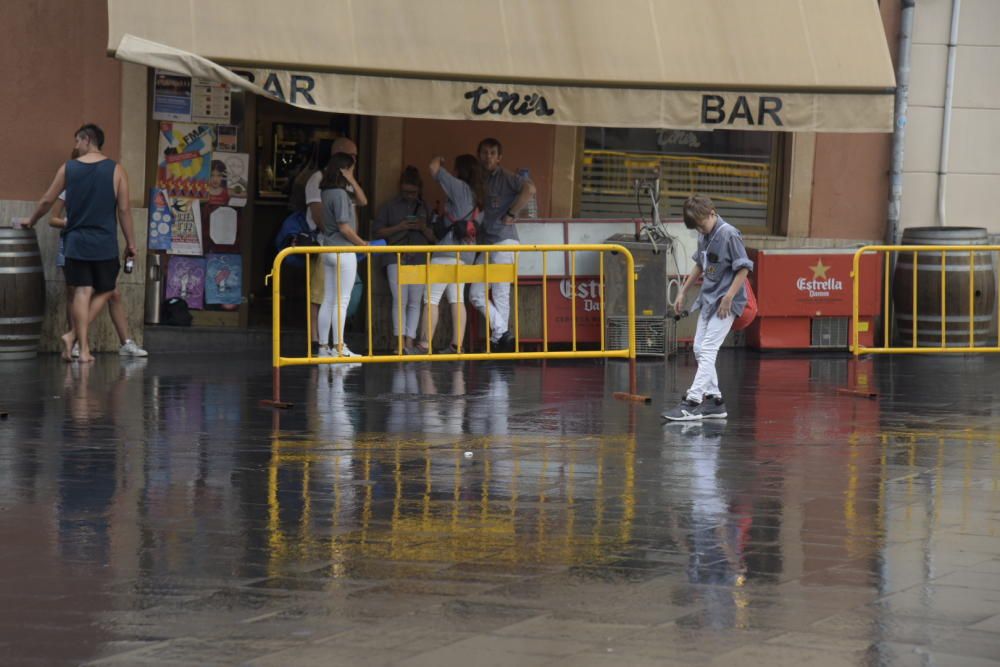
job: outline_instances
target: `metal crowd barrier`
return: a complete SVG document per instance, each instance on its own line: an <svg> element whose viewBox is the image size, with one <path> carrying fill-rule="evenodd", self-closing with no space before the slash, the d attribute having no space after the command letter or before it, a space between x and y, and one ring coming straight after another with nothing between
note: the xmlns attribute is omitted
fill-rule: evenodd
<svg viewBox="0 0 1000 667"><path fill-rule="evenodd" d="M874 245L858 248L853 259L852 351L855 355L868 354L923 354L1000 352L1000 310L997 306L997 296L1000 291L993 255L1000 250L998 245ZM860 334L868 332L868 323L860 322L861 280L861 256L867 253L884 253L882 284L883 313L881 347L868 347L860 343ZM921 281L921 273L938 273L937 278ZM891 268L893 255L896 259L894 272Z"/></svg>
<svg viewBox="0 0 1000 667"><path fill-rule="evenodd" d="M627 248L614 244L560 244L556 245L512 245L322 246L290 247L279 252L266 279L272 285L272 349L273 395L267 404L277 407L290 407L280 399L280 371L283 367L334 364L478 360L512 360L618 358L631 360L631 394L616 393L616 397L642 402L648 399L636 394L635 368L636 354L635 269L634 258ZM486 352L435 353L430 335L428 354L404 354L402 333L398 336L395 353L375 354L373 344L372 292L372 255L395 254L398 266L397 289L406 285L424 285L427 297L433 284L447 283L463 285L471 283L511 283L511 329L515 342L514 352L496 352L491 349L489 323L490 298L486 300ZM289 357L281 355L281 271L284 260L292 255L306 255L305 294L310 292L311 255L351 253L368 255L363 269L366 273L366 316L367 352L353 357L319 357L312 354L311 343L307 334L305 356ZM600 339L599 349L589 350L578 349L576 311L577 252L595 252L599 254ZM548 253L569 253L570 259L572 342L570 350L550 350L548 334ZM526 253L542 253L542 351L521 350L518 273L519 258ZM605 257L609 254L619 255L626 263L626 275L634 277L627 288L628 337L626 348L608 349L606 340ZM486 257L483 264L431 264L432 257L444 253L455 253L456 259L463 253L482 253ZM425 254L427 263L420 265L402 265L402 255ZM513 264L489 262L493 253L513 253ZM340 318L341 306L340 271L336 275L336 317ZM309 301L307 297L307 333L311 328ZM422 316L429 317L430 307L428 297Z"/></svg>

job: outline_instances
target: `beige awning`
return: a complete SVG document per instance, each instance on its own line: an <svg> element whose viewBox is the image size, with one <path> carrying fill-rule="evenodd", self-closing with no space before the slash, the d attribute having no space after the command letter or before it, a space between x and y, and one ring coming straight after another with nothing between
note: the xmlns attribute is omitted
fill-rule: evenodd
<svg viewBox="0 0 1000 667"><path fill-rule="evenodd" d="M876 0L294 0L213 0L206 2L165 2L161 0L109 0L109 50L121 59L189 75L224 80L302 107L343 113L430 118L506 120L583 126L808 131L891 132L895 79Z"/></svg>

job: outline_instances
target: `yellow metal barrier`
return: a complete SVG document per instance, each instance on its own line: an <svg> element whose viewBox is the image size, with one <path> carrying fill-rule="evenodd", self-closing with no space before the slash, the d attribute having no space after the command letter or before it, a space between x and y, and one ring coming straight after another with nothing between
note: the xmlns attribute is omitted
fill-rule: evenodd
<svg viewBox="0 0 1000 667"><path fill-rule="evenodd" d="M852 351L855 355L868 354L922 354L941 353L1000 352L1000 337L995 344L976 345L977 337L981 340L985 337L982 327L977 332L977 323L985 323L988 331L995 322L998 330L989 334L1000 336L1000 310L997 306L997 296L1000 292L1000 285L992 256L989 260L989 269L994 275L986 281L976 278L977 271L984 272L982 265L977 269L976 255L991 255L1000 251L999 245L874 245L858 248L853 259ZM860 344L860 333L867 331L865 323L860 322L861 280L861 257L868 253L884 253L882 282L883 298L882 347L867 347ZM935 303L936 313L921 312L920 270L933 267L939 276L929 287L929 298L924 299L924 304ZM895 318L911 321L908 345L893 346L893 334L899 334L899 326L894 330L891 325ZM910 312L893 311L889 296L894 293L899 297L909 297ZM954 289L961 301L958 310L949 309L949 289ZM939 320L939 327L932 333L919 327L922 320ZM948 256L968 257L967 265L948 265ZM925 258L932 253L940 255L940 266L921 261L922 254ZM895 274L898 280L895 286L890 266L893 253L897 261ZM966 321L961 330L949 325L949 317L959 322ZM981 309L991 311L977 316L977 299ZM949 338L961 337L961 343L949 344ZM904 276L913 284L905 286ZM949 281L951 275L962 278Z"/></svg>
<svg viewBox="0 0 1000 667"><path fill-rule="evenodd" d="M618 358L632 360L630 393L615 396L632 400L646 400L636 394L635 366L636 354L635 329L635 261L627 248L614 244L561 244L557 245L510 245L324 246L290 247L279 252L266 279L272 285L272 342L273 398L266 403L280 407L288 407L280 399L280 371L281 367L332 364L508 359L513 360L584 358ZM373 255L397 255L397 288L407 285L423 285L428 298L432 284L511 283L513 295L511 306L513 317L512 327L515 343L515 352L495 352L491 350L489 323L490 300L486 299L486 351L481 353L434 353L432 343L426 354L404 354L401 332L397 337L397 347L394 353L374 355L371 292ZM347 253L369 255L365 263L367 304L367 354L351 357L318 357L313 355L308 337L305 357L287 357L281 355L281 271L284 260L292 255L306 255L305 290L309 293L310 259L312 255ZM576 342L576 256L578 252L598 252L600 259L600 308L601 340L599 350L578 350ZM547 255L552 252L569 253L570 263L573 344L571 350L557 351L549 350L547 285L549 281ZM521 351L517 277L520 256L525 253L542 253L542 316L543 339L541 352ZM633 277L627 288L628 348L610 350L606 348L604 332L606 321L604 255L608 253L620 255L627 264L626 274ZM483 253L486 261L482 264L459 264L460 254ZM422 265L402 265L402 255L426 255L426 263ZM514 263L490 263L490 256L497 253L513 253ZM341 307L340 271L336 274L337 320L333 324L339 328ZM433 257L447 257L454 253L454 264L431 263ZM426 299L424 316L429 318L430 298ZM307 307L307 331L311 326Z"/></svg>

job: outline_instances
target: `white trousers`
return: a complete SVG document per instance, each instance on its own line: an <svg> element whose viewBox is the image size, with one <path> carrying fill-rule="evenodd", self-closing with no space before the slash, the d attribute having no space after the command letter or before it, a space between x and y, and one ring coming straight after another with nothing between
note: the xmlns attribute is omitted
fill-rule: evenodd
<svg viewBox="0 0 1000 667"><path fill-rule="evenodd" d="M710 318L706 319L699 313L693 349L698 365L694 380L686 395L687 399L694 402L700 403L706 395L722 397L718 382L716 363L717 355L735 320L735 316L731 314L725 318L720 318L713 314Z"/></svg>
<svg viewBox="0 0 1000 667"><path fill-rule="evenodd" d="M448 301L453 304L464 303L464 284L458 283L432 283L430 289L430 304L435 305L439 305L443 294L447 293ZM443 257L434 257L431 261L432 264L445 265L455 265L459 261L455 258ZM424 302L427 303L427 290L422 286L418 286L424 295Z"/></svg>
<svg viewBox="0 0 1000 667"><path fill-rule="evenodd" d="M352 252L345 253L326 253L322 255L324 266L324 296L318 317L318 337L320 345L338 345L342 340L347 312L357 272L357 256ZM339 270L339 311L338 308L338 268Z"/></svg>
<svg viewBox="0 0 1000 667"><path fill-rule="evenodd" d="M400 330L399 317L401 305L404 320L403 335L410 338L416 338L421 314L420 310L421 294L424 288L420 285L397 285L398 273L398 264L391 264L386 267L388 281L392 298L392 315L393 336L398 337Z"/></svg>
<svg viewBox="0 0 1000 667"><path fill-rule="evenodd" d="M493 342L498 341L504 333L508 332L509 324L511 283L490 283L491 302L489 310L489 318L490 336ZM486 285L481 283L470 284L469 301L483 316L487 318L486 297ZM514 264L514 253L493 251L489 255L490 264ZM519 245L518 240L506 239L495 245ZM477 265L486 263L486 253L480 253L476 260Z"/></svg>

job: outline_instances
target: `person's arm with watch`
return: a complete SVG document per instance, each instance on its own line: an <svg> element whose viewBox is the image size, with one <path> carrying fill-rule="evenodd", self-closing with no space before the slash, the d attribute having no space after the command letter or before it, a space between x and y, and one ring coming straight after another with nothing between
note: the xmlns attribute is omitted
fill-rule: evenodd
<svg viewBox="0 0 1000 667"><path fill-rule="evenodd" d="M536 188L534 184L531 180L525 179L522 182L522 187L517 197L504 215L501 220L505 224L514 224L517 220L517 214L524 209L532 197L536 192Z"/></svg>

